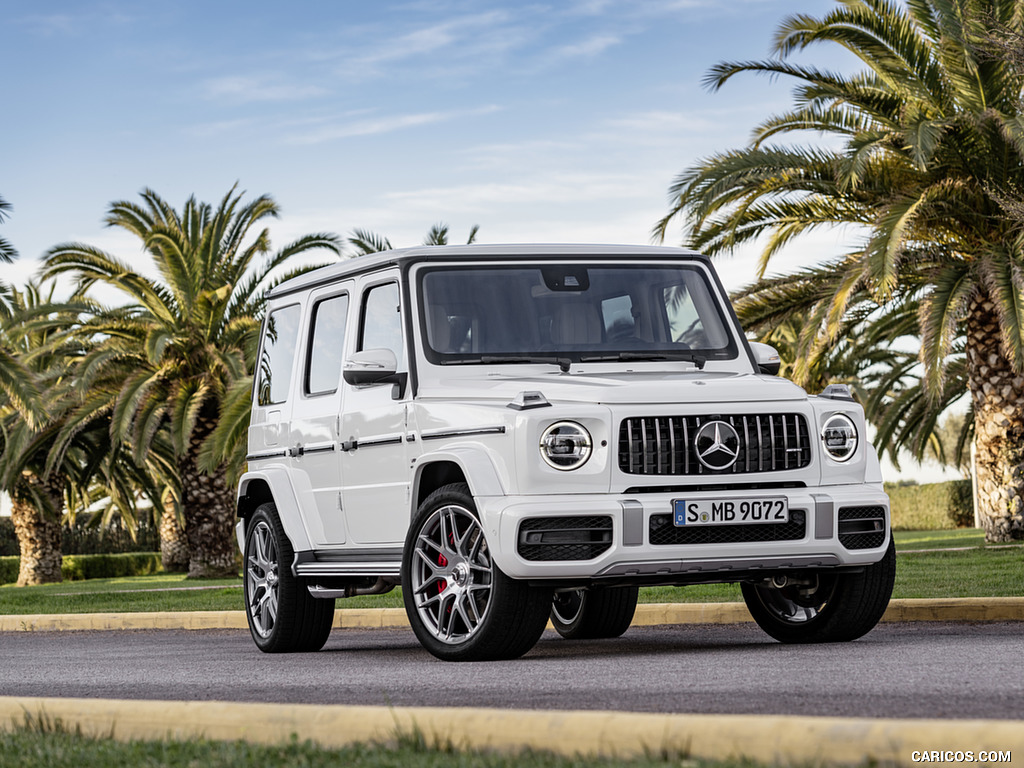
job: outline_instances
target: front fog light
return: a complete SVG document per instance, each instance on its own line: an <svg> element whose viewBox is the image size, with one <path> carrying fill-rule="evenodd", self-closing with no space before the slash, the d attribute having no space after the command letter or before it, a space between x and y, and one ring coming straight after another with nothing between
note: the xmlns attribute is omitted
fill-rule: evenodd
<svg viewBox="0 0 1024 768"><path fill-rule="evenodd" d="M588 431L581 425L574 422L563 421L554 423L544 430L540 440L540 452L546 463L558 470L571 470L581 467L590 457L592 450L592 439Z"/></svg>
<svg viewBox="0 0 1024 768"><path fill-rule="evenodd" d="M845 462L853 456L856 450L858 442L857 430L851 419L842 414L835 414L827 419L821 431L821 439L824 449L831 458L839 462Z"/></svg>

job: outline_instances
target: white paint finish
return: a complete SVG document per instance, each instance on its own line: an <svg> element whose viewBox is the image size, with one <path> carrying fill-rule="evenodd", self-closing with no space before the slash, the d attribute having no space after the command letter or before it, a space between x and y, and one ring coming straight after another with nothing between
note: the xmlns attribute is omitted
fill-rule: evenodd
<svg viewBox="0 0 1024 768"><path fill-rule="evenodd" d="M416 398L410 388L396 401L391 383L355 385L343 383L335 397L300 398L301 378L293 382L291 403L282 405L281 423L291 429L288 444L320 445L334 439L349 450L287 459L286 463L299 499L295 513L306 519L315 548L402 545L415 504L410 497L431 463L441 461L457 465L474 492L496 561L511 575L522 578L588 577L618 563L828 556L850 564L877 560L882 550L845 551L834 539L814 540L812 493L830 495L836 504L886 504L858 404L808 396L788 380L757 374L730 313L725 316L740 350L737 358L709 360L702 370L690 361L606 361L571 364L568 373L549 363L434 365L423 355L415 274L425 264L479 265L498 258L505 264L521 259L548 264L594 255L621 255L628 262L676 258L710 271L707 261L677 249L598 246L466 246L411 249L346 262L297 278L278 289L276 304L303 303L308 309L316 297L337 291L342 280L350 287L348 355L358 349L360 301L368 288L399 278L399 266L413 261L410 299L412 339L406 339L402 359L415 361ZM772 413L803 414L811 435L811 462L804 468L761 474L699 476L703 486L729 482L796 482L805 487L771 491L787 497L791 509L806 509L810 523L804 541L620 548L622 500L641 504L645 531L650 514L669 511L676 493L626 493L631 487L694 483L691 477L628 474L618 468L618 428L623 419L636 416L747 415ZM591 562L526 562L516 555L517 524L526 515L609 513L615 522L613 548ZM547 426L562 419L582 423L593 437L593 454L580 469L563 472L545 463L539 453L539 437ZM843 412L855 421L862 440L854 457L840 464L823 456L818 437L823 421L832 413ZM520 410L508 407L523 391L540 391L549 406ZM254 410L251 445L267 445L260 433L270 418ZM344 505L343 517L336 516L339 487ZM702 498L714 498L714 490L702 490ZM725 306L724 294L713 299Z"/></svg>

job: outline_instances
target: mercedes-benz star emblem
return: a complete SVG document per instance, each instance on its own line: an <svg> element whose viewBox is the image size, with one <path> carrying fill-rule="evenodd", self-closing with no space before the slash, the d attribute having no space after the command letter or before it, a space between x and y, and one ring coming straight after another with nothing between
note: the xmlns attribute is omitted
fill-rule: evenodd
<svg viewBox="0 0 1024 768"><path fill-rule="evenodd" d="M716 420L703 424L696 433L695 440L695 447L698 460L708 469L719 471L728 469L736 462L739 452L739 437L737 431L727 422Z"/></svg>

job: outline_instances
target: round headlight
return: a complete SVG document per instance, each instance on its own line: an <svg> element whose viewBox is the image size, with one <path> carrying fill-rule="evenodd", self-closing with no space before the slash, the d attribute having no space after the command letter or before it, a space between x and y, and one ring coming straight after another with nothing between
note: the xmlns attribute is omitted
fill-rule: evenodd
<svg viewBox="0 0 1024 768"><path fill-rule="evenodd" d="M843 462L851 458L856 451L858 443L858 436L856 426L850 418L842 414L835 414L826 420L821 432L821 438L822 444L827 454L836 461Z"/></svg>
<svg viewBox="0 0 1024 768"><path fill-rule="evenodd" d="M575 422L564 421L554 423L545 429L540 440L540 453L546 463L558 470L571 470L581 467L590 457L592 450L592 439L588 431L581 425Z"/></svg>

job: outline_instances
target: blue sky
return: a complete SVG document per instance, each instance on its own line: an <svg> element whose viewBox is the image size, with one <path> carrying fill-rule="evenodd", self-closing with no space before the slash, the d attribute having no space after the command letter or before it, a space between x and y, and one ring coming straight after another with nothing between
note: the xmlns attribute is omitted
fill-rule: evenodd
<svg viewBox="0 0 1024 768"><path fill-rule="evenodd" d="M274 234L279 243L310 230L346 233L357 227L385 233L395 245L416 245L434 222L448 222L457 240L479 223L481 241L647 242L652 225L667 211L666 191L674 175L701 156L743 143L757 119L785 106L790 86L741 77L715 95L700 85L708 68L719 60L767 56L775 26L789 12L824 12L829 3L782 0L585 0L539 4L507 2L230 2L46 2L5 0L0 46L5 82L0 192L15 208L3 231L24 256L14 274L27 275L41 253L61 241L80 240L121 252L136 245L101 226L109 202L133 198L147 185L179 207L190 193L215 202L236 182L251 194L271 193L284 210ZM751 274L730 269L739 283Z"/></svg>
<svg viewBox="0 0 1024 768"><path fill-rule="evenodd" d="M833 4L824 0L577 0L542 3L480 0L250 2L181 0L173 3L1 0L0 69L4 74L0 193L14 208L0 231L22 254L0 277L19 284L37 269L39 255L60 242L81 241L105 248L143 267L137 241L101 225L110 201L134 198L148 186L179 208L189 195L214 203L236 182L251 195L271 193L283 210L271 233L277 245L312 231L349 234L355 227L380 232L397 246L418 244L433 223L447 222L457 243L478 223L482 242L648 242L653 225L667 210L667 190L674 176L702 156L744 144L757 121L787 106L790 84L751 77L736 78L715 94L701 86L706 72L717 61L766 58L778 23L792 13L824 14ZM797 243L773 263L773 272L813 264L841 251L843 232ZM736 287L754 279L754 253L749 250L719 262L727 286ZM823 66L849 66L843 55L821 49L813 57ZM668 242L678 244L682 234L675 228Z"/></svg>

